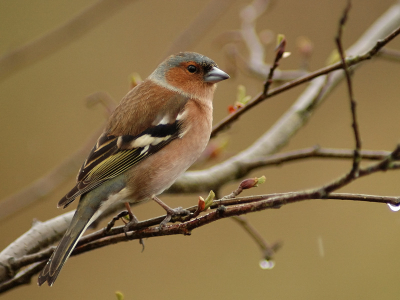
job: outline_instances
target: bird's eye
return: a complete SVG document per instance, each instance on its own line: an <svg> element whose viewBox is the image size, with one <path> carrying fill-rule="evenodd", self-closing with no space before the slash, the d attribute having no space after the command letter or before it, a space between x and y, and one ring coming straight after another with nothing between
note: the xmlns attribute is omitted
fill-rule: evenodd
<svg viewBox="0 0 400 300"><path fill-rule="evenodd" d="M189 65L187 68L187 70L191 73L195 73L197 70L196 66L193 65Z"/></svg>

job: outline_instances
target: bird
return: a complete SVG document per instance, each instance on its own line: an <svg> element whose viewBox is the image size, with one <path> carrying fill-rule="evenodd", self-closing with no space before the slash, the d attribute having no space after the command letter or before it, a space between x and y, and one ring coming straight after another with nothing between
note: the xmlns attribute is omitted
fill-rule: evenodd
<svg viewBox="0 0 400 300"><path fill-rule="evenodd" d="M94 221L112 204L123 203L127 209L133 223L136 219L130 209L130 205L139 203L153 199L167 211L167 217L160 225L165 225L174 214L179 214L181 210L171 208L160 200L157 196L170 187L180 175L192 165L204 150L209 140L212 128L213 99L216 83L228 79L229 75L220 69L215 62L206 56L193 52L181 52L167 58L142 82L130 90L111 114L102 133L78 173L75 186L58 203L58 207L66 207L78 197L80 198L76 211L63 237L38 277L38 286L46 282L52 287L62 268L74 249L79 239L88 227Z"/></svg>

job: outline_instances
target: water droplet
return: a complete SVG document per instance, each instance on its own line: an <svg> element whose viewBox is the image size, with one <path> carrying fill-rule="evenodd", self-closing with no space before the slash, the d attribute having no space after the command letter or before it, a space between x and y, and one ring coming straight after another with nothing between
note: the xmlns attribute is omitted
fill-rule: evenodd
<svg viewBox="0 0 400 300"><path fill-rule="evenodd" d="M260 266L263 270L270 269L274 268L275 264L276 263L272 260L268 260L264 259L262 260L261 260L259 264Z"/></svg>
<svg viewBox="0 0 400 300"><path fill-rule="evenodd" d="M400 205L394 205L387 203L389 204L387 204L392 211L396 212L400 210Z"/></svg>

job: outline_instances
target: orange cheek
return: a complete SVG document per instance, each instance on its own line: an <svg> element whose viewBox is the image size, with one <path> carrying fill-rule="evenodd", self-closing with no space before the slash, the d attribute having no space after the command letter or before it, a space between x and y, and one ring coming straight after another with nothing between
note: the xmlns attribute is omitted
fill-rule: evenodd
<svg viewBox="0 0 400 300"><path fill-rule="evenodd" d="M190 74L186 72L186 70L179 68L173 68L166 73L166 79L167 83L185 92L191 93L196 87L202 85L202 79L200 74Z"/></svg>
<svg viewBox="0 0 400 300"><path fill-rule="evenodd" d="M188 77L185 71L179 68L172 68L174 69L170 69L166 74L166 79L167 83L178 88L183 86L184 84L188 79L187 77Z"/></svg>

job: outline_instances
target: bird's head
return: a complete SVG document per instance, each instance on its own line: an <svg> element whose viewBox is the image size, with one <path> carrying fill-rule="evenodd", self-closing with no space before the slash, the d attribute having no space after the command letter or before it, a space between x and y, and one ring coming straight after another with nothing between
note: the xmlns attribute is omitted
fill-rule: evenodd
<svg viewBox="0 0 400 300"><path fill-rule="evenodd" d="M179 92L197 98L211 98L216 86L216 83L229 78L228 74L218 68L217 64L209 58L200 54L192 52L182 52L180 53L169 57L159 65L155 71L151 74L149 78L165 86L166 87L175 89Z"/></svg>

